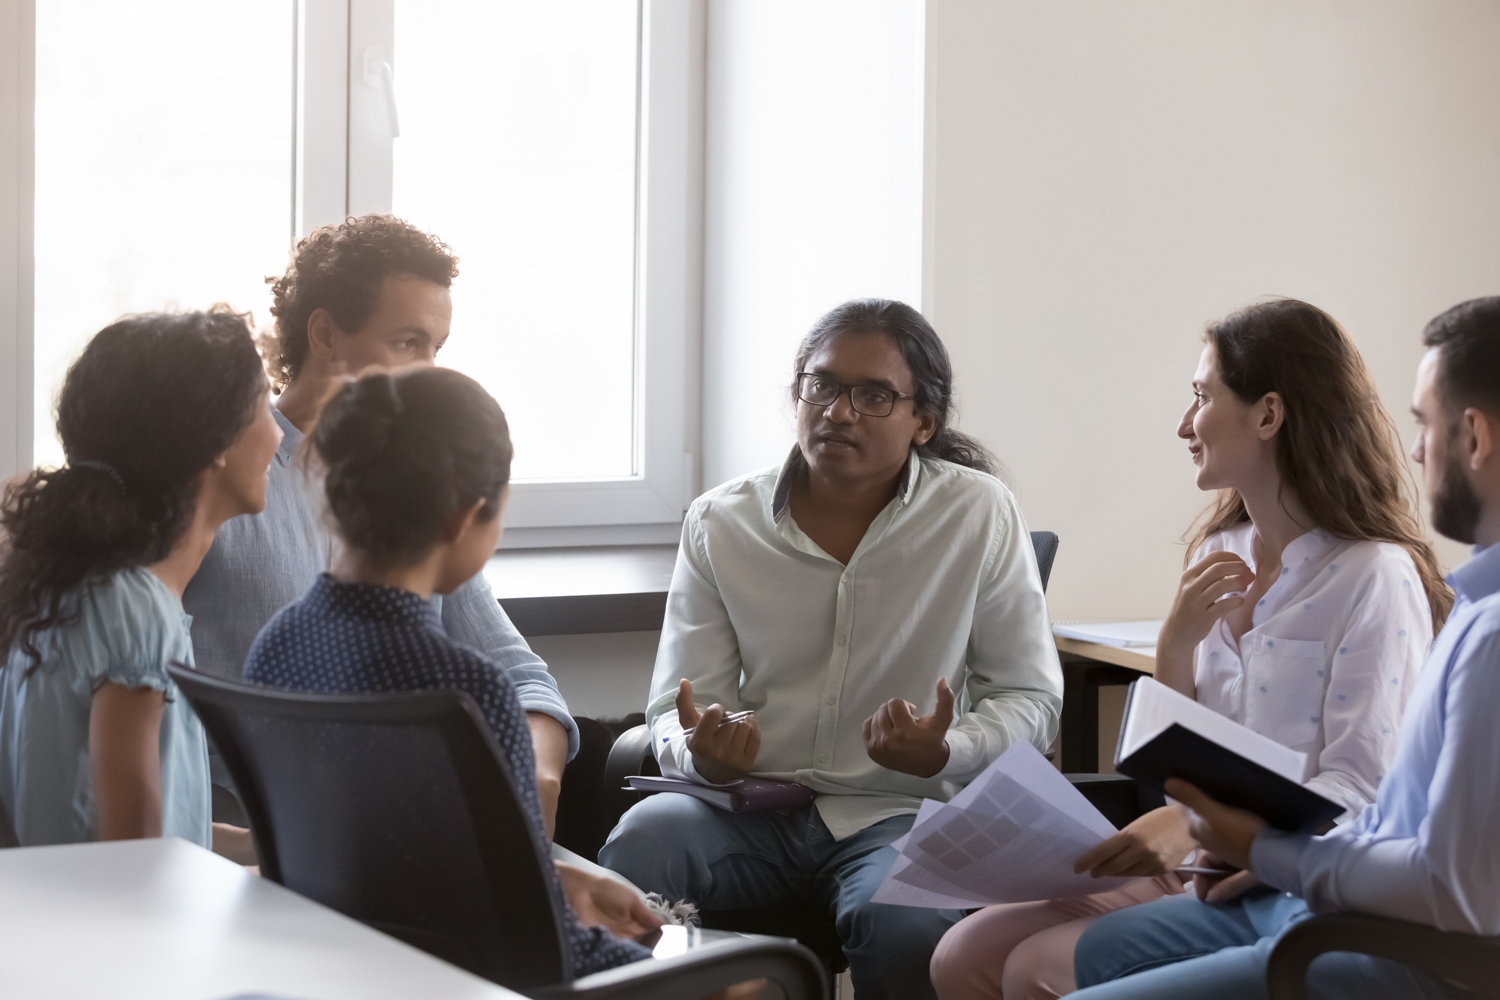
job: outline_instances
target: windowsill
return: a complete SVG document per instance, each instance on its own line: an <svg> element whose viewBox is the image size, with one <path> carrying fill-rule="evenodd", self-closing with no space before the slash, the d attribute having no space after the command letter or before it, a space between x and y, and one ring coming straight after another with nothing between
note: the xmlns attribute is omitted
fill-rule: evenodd
<svg viewBox="0 0 1500 1000"><path fill-rule="evenodd" d="M674 544L551 548L501 549L486 565L484 573L505 613L523 636L534 636L660 630L665 613L666 601L678 547Z"/></svg>

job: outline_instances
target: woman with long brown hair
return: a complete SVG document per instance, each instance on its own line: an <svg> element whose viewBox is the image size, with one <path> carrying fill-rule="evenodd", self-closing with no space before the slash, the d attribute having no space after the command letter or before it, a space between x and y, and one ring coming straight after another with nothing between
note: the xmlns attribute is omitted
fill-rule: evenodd
<svg viewBox="0 0 1500 1000"><path fill-rule="evenodd" d="M1252 305L1208 326L1190 404L1177 429L1194 460L1198 488L1220 494L1193 535L1178 592L1160 633L1154 678L1239 723L1307 755L1306 786L1345 807L1348 820L1372 800L1393 755L1401 712L1434 635L1453 603L1414 513L1412 488L1395 428L1352 341L1328 314L1302 301L1281 299ZM1080 858L1075 866L1097 876L1139 876L1120 890L1086 897L989 907L951 929L931 964L934 982L943 999L1055 997L1073 991L1073 948L1091 920L1102 914L1183 890L1174 871L1195 848L1182 811L1171 804L1148 813ZM1217 903L1238 902L1255 883L1247 871L1199 882L1198 896ZM1242 905L1254 908L1264 896L1253 893Z"/></svg>

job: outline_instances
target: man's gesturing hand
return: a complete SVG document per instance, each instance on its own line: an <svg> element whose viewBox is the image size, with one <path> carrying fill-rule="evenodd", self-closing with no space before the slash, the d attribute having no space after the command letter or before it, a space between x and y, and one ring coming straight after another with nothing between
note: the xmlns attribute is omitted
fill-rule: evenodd
<svg viewBox="0 0 1500 1000"><path fill-rule="evenodd" d="M713 704L700 715L694 706L691 682L682 679L676 701L680 724L685 729L696 727L694 732L686 737L686 745L692 755L694 767L702 778L712 783L726 783L742 779L752 771L760 745L760 733L754 716L725 724L726 712L720 704Z"/></svg>
<svg viewBox="0 0 1500 1000"><path fill-rule="evenodd" d="M915 705L902 699L893 699L884 704L864 723L863 732L867 753L874 762L886 768L923 777L930 777L938 773L947 763L950 751L946 739L946 733L953 719L954 695L945 678L937 681L937 700L935 710L927 716L915 717Z"/></svg>

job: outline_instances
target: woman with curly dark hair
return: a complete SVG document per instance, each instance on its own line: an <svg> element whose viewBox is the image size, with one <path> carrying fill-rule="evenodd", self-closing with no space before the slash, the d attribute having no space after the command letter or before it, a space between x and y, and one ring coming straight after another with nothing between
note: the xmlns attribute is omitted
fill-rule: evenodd
<svg viewBox="0 0 1500 1000"><path fill-rule="evenodd" d="M223 306L206 312L125 317L96 334L69 370L58 403L57 425L68 463L57 469L38 469L7 488L0 509L0 647L10 651L0 677L0 794L23 845L177 836L244 861L251 855L247 831L211 827L207 747L202 726L165 672L169 662L194 662L182 594L224 520L263 508L267 468L282 436L270 413L267 380L245 320Z"/></svg>

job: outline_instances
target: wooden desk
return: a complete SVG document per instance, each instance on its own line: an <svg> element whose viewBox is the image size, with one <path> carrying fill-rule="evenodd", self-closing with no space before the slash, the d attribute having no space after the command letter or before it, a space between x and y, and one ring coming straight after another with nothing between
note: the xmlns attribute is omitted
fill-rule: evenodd
<svg viewBox="0 0 1500 1000"><path fill-rule="evenodd" d="M1140 677L1154 674L1155 647L1145 647L1128 649L1061 637L1054 637L1063 669L1065 686L1061 723L1060 766L1063 773L1096 773L1098 769L1099 739L1099 687L1128 684Z"/></svg>
<svg viewBox="0 0 1500 1000"><path fill-rule="evenodd" d="M244 994L270 994L290 1000L410 1000L503 1000L522 996L460 970L310 901L183 840L134 841L0 850L0 995L10 1000L177 1000L219 1000Z"/></svg>

